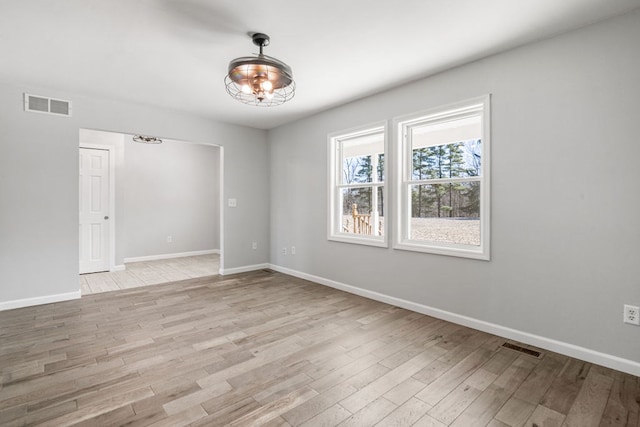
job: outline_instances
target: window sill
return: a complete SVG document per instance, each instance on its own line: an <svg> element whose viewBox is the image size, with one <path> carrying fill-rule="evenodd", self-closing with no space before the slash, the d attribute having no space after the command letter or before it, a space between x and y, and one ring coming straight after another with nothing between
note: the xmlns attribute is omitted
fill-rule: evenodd
<svg viewBox="0 0 640 427"><path fill-rule="evenodd" d="M423 242L402 241L404 242L396 243L393 247L394 249L418 252L440 255L475 259L489 261L490 259L490 254L488 248L464 246L465 245L445 244L431 244Z"/></svg>
<svg viewBox="0 0 640 427"><path fill-rule="evenodd" d="M389 247L388 243L386 239L378 238L357 237L350 235L344 234L342 235L330 235L328 238L329 241L334 241L338 242L356 244L370 246L387 248Z"/></svg>

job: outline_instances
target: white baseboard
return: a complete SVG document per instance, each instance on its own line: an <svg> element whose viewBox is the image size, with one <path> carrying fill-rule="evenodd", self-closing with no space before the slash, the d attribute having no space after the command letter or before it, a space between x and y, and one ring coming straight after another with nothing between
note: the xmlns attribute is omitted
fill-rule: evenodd
<svg viewBox="0 0 640 427"><path fill-rule="evenodd" d="M241 273L259 270L263 269L270 268L270 264L266 263L262 263L264 264L259 264L240 267L225 269L220 269L219 272L220 275L228 275Z"/></svg>
<svg viewBox="0 0 640 427"><path fill-rule="evenodd" d="M81 290L79 289L76 291L67 293L43 296L2 302L0 302L0 311L26 307L45 304L78 299L81 297Z"/></svg>
<svg viewBox="0 0 640 427"><path fill-rule="evenodd" d="M125 265L124 264L122 265L117 265L113 266L113 268L109 271L113 272L120 271L125 271L126 269Z"/></svg>
<svg viewBox="0 0 640 427"><path fill-rule="evenodd" d="M167 254L154 255L137 257L124 258L124 264L128 263L146 261L160 260L165 259L185 257L192 256L203 255L216 254L220 254L220 249L211 249L209 250L193 251L187 252Z"/></svg>
<svg viewBox="0 0 640 427"><path fill-rule="evenodd" d="M270 268L276 271L371 299L434 317L506 338L596 364L631 374L635 376L640 376L640 362L622 358L590 349L552 339L465 316L417 303L349 285L339 282L271 264Z"/></svg>

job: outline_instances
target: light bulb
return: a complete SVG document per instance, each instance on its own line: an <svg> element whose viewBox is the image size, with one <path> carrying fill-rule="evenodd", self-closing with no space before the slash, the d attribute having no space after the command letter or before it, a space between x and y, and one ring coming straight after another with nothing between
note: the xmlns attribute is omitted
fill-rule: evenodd
<svg viewBox="0 0 640 427"><path fill-rule="evenodd" d="M252 92L252 91L249 85L245 84L243 84L241 88L241 91L246 94L251 94Z"/></svg>
<svg viewBox="0 0 640 427"><path fill-rule="evenodd" d="M270 92L273 88L273 84L268 80L264 80L261 85L263 90L267 92Z"/></svg>

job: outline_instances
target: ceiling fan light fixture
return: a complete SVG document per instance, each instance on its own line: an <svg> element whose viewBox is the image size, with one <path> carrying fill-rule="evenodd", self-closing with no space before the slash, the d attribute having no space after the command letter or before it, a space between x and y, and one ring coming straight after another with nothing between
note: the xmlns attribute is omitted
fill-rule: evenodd
<svg viewBox="0 0 640 427"><path fill-rule="evenodd" d="M147 144L162 144L162 139L156 137L150 136L138 135L134 135L133 137L133 141L140 143Z"/></svg>
<svg viewBox="0 0 640 427"><path fill-rule="evenodd" d="M236 58L229 63L228 73L225 79L226 91L235 99L246 104L265 107L279 105L293 98L295 91L295 84L290 66L281 61L263 54L263 47L269 44L270 38L264 33L254 33L252 37L253 43L260 47L260 55Z"/></svg>

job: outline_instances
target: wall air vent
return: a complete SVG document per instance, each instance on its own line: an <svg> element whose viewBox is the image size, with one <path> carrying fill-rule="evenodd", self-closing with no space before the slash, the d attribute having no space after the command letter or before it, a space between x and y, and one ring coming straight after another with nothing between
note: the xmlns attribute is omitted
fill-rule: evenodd
<svg viewBox="0 0 640 427"><path fill-rule="evenodd" d="M24 107L26 111L50 114L71 117L71 101L69 101L51 98L24 93Z"/></svg>

